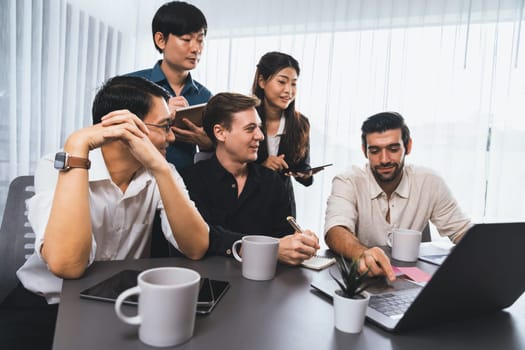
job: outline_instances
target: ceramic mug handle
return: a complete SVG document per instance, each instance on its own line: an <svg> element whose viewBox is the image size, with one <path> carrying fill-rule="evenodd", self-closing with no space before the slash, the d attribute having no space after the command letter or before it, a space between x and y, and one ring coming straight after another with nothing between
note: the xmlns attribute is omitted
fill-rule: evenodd
<svg viewBox="0 0 525 350"><path fill-rule="evenodd" d="M119 319L126 323L133 325L140 325L141 321L140 314L132 317L127 316L122 312L121 308L123 301L132 295L136 294L140 294L140 290L139 286L136 286L126 290L119 295L115 303L115 311Z"/></svg>
<svg viewBox="0 0 525 350"><path fill-rule="evenodd" d="M387 242L386 240L387 246L391 248L393 243L393 232L389 232L387 236Z"/></svg>
<svg viewBox="0 0 525 350"><path fill-rule="evenodd" d="M232 253L234 257L237 261L242 262L242 258L238 255L237 251L236 246L242 243L242 240L238 240L234 242L232 246Z"/></svg>

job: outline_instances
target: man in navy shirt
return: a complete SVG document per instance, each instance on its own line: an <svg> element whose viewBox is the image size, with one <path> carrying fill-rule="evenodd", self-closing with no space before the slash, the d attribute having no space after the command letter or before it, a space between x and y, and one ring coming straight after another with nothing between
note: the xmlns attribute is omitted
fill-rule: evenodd
<svg viewBox="0 0 525 350"><path fill-rule="evenodd" d="M133 76L141 76L165 88L173 96L169 101L169 107L172 112L180 108L207 102L211 96L211 92L201 84L192 78L190 71L196 68L202 52L207 31L207 22L202 12L196 7L187 3L178 1L172 1L161 6L157 11L152 22L152 31L154 44L158 51L163 54L163 59L158 61L153 68L127 74ZM202 128L198 127L190 121L186 120L187 129L172 127L177 139L168 148L166 157L168 161L174 164L178 170L192 164L196 150L196 144L201 151L212 150L212 143Z"/></svg>

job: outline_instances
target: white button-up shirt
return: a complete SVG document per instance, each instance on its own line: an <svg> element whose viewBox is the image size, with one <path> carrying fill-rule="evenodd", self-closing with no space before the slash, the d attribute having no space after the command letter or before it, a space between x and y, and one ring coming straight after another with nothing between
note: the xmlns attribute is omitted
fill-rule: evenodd
<svg viewBox="0 0 525 350"><path fill-rule="evenodd" d="M364 168L352 167L352 170L334 177L332 185L332 191L328 199L325 220L325 233L334 226L342 226L354 233L365 246L386 246L388 233L394 228L404 228L422 231L430 220L435 225L441 236L447 236L453 240L462 235L470 226L470 221L462 212L443 179L430 169L408 165L404 167L402 180L389 199L386 194L377 183L370 169L369 163ZM387 211L390 210L390 223L386 219Z"/></svg>
<svg viewBox="0 0 525 350"><path fill-rule="evenodd" d="M281 116L278 129L275 135L269 136L271 135L266 136L267 140L268 150L268 155L277 156L278 154L279 147L281 138L284 133L284 131L286 123L286 119L283 112Z"/></svg>
<svg viewBox="0 0 525 350"><path fill-rule="evenodd" d="M152 228L156 209L161 209L162 229L167 240L177 248L176 243L163 208L159 190L154 177L145 168L138 171L124 193L111 179L100 150L96 149L89 153L91 168L89 172L89 195L92 230L92 246L89 259L89 265L95 260L118 260L131 258L136 259L149 255ZM28 217L36 236L35 243L35 252L18 271L17 275L25 288L46 297L49 303L59 303L62 280L51 273L39 253L45 238L44 233L49 217L57 179L58 171L53 167L54 155L48 155L41 160L35 175L35 195L27 201ZM172 170L179 186L187 193L183 180L172 165ZM75 234L74 229L70 234Z"/></svg>

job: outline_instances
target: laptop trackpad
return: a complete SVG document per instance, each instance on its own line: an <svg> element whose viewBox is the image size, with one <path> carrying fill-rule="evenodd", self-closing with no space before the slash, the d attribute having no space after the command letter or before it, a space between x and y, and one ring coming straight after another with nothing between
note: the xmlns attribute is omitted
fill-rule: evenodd
<svg viewBox="0 0 525 350"><path fill-rule="evenodd" d="M383 293L399 291L411 289L416 288L421 288L421 286L409 280L402 278L398 278L393 282L389 282L384 278L377 279L371 286L366 289L371 295L383 294Z"/></svg>

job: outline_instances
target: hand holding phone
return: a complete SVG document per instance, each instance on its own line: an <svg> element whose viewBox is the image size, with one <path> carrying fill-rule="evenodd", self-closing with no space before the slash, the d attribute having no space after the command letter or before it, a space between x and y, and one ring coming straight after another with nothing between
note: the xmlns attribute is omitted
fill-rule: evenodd
<svg viewBox="0 0 525 350"><path fill-rule="evenodd" d="M285 175L297 177L307 177L312 176L330 166L334 164L331 163L311 168L301 169L284 169L283 172Z"/></svg>

